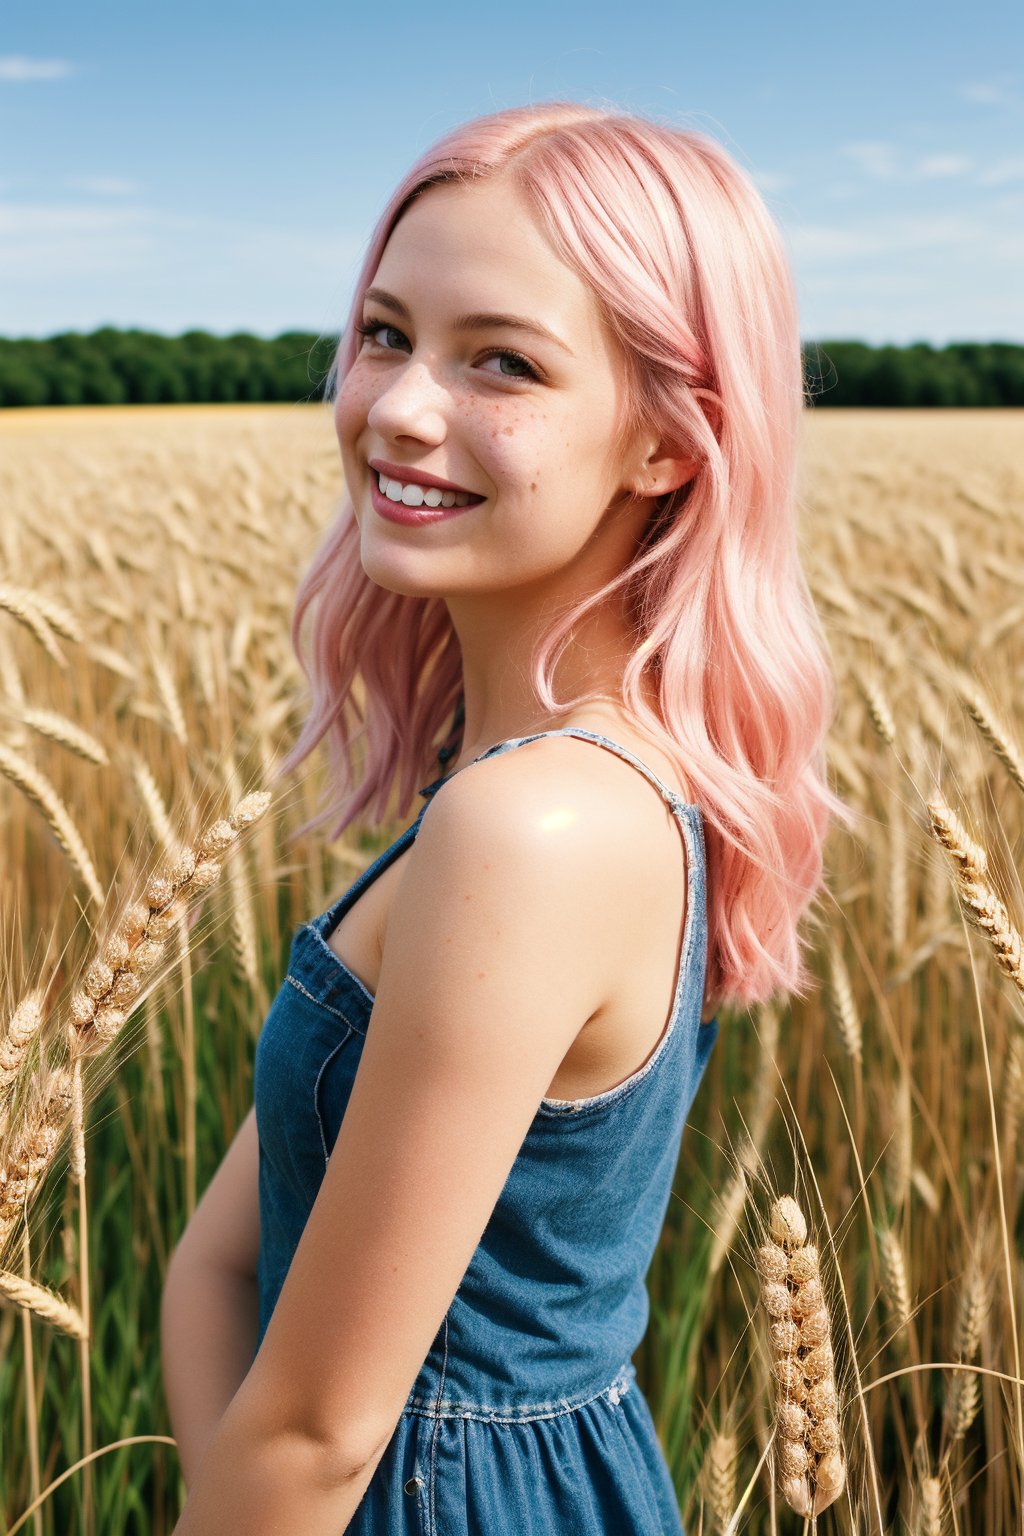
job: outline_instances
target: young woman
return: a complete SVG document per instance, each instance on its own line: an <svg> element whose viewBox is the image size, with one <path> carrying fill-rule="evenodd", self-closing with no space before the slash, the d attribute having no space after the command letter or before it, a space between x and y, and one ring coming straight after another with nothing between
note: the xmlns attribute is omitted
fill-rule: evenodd
<svg viewBox="0 0 1024 1536"><path fill-rule="evenodd" d="M663 1224L687 1114L718 1031L717 1009L809 987L798 924L821 887L823 836L841 805L826 785L823 744L834 700L826 650L799 561L794 483L804 384L793 285L777 232L749 177L709 138L634 117L556 102L497 113L455 129L413 166L374 231L329 385L348 495L299 590L292 635L312 684L312 709L285 772L327 738L333 769L325 810L335 837L358 815L423 798L415 819L330 908L301 927L256 1050L255 1102L176 1252L163 1304L166 1386L189 1493L178 1536L342 1536L668 1536L682 1531L672 1480L631 1361L649 1320L645 1278ZM299 641L305 612L314 614L308 650Z"/></svg>

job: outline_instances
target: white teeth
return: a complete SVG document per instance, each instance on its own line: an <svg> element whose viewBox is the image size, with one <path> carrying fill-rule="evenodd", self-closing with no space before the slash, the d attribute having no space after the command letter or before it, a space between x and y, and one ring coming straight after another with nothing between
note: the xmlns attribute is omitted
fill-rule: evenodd
<svg viewBox="0 0 1024 1536"><path fill-rule="evenodd" d="M444 491L436 487L425 487L411 483L405 484L378 472L378 481L381 491L389 500L411 507L424 506L433 507L442 506L447 507L468 505L472 499L468 493Z"/></svg>

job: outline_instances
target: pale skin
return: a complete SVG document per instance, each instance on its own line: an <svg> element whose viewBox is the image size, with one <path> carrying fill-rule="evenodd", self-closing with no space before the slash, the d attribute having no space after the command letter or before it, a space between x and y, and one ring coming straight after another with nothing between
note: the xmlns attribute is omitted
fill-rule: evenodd
<svg viewBox="0 0 1024 1536"><path fill-rule="evenodd" d="M220 1536L224 1530L338 1536L358 1506L473 1255L543 1096L584 1097L621 1083L653 1052L669 1018L685 915L685 847L670 810L647 780L611 753L575 739L555 737L473 765L432 797L414 841L347 914L328 942L377 997L356 1081L323 1181L256 1361L254 1285L259 1238L257 1134L250 1111L177 1247L164 1298L164 1377L189 1494L176 1536ZM580 629L554 674L557 695L587 691L600 696L561 721L539 714L527 681L538 634L556 606L599 585L623 567L657 497L692 478L697 464L653 440L615 448L622 365L588 286L552 252L521 195L508 183L434 187L407 210L385 248L372 285L399 302L366 301L361 319L382 322L366 339L336 398L335 425L367 574L388 590L443 596L463 649L465 743L449 774L503 739L570 724L601 732L631 749L689 801L670 760L637 731L618 702L632 639L622 615L608 606ZM481 505L431 527L404 527L383 520L370 503L371 456L433 473L486 497ZM454 322L468 311L520 315L548 328L563 344L503 325L461 330ZM214 1292L231 1337L214 1359L223 1328L182 1321ZM200 1358L182 1358L184 1339Z"/></svg>

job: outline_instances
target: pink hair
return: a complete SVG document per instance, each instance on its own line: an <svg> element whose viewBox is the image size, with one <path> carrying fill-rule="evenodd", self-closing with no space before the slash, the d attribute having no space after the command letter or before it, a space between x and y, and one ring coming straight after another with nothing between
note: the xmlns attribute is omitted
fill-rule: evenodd
<svg viewBox="0 0 1024 1536"><path fill-rule="evenodd" d="M634 559L618 577L554 623L535 657L533 680L540 704L559 720L581 700L556 701L551 688L554 663L581 616L625 588L638 642L624 674L623 706L662 743L703 811L708 874L708 996L747 1007L780 991L805 995L811 985L797 924L823 887L823 843L831 817L854 819L827 784L824 740L834 710L834 682L822 629L800 564L795 471L805 383L794 286L778 232L754 183L717 142L703 134L573 103L555 102L497 112L456 127L422 156L402 181L373 232L327 387L329 402L355 358L364 295L392 231L413 197L433 184L499 175L513 178L557 254L586 280L626 359L624 445L641 429L680 445L701 464L693 481L659 499ZM461 696L461 655L443 599L392 594L365 576L351 500L347 497L298 588L291 638L313 691L311 713L279 772L287 775L326 735L332 768L327 804L296 836L336 816L335 838L369 806L380 821L396 779L402 815L419 787L438 776L437 737ZM648 668L657 679L664 726L641 699L640 676ZM299 640L303 616L316 600L308 661ZM352 773L351 746L360 736L366 744L360 784ZM359 674L363 707L352 689Z"/></svg>

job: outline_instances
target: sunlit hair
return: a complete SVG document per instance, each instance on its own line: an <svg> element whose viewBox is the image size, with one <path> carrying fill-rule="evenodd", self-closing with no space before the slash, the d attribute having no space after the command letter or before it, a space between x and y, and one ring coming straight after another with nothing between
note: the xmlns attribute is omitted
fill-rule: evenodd
<svg viewBox="0 0 1024 1536"><path fill-rule="evenodd" d="M708 994L727 1006L748 1006L782 992L805 996L813 984L798 925L823 890L823 843L832 815L849 824L853 816L828 786L823 742L834 710L834 681L822 630L799 559L796 467L805 391L794 284L778 231L750 176L711 137L631 115L559 101L502 111L458 126L423 155L404 178L374 229L327 388L330 403L356 357L363 300L391 233L412 199L434 184L504 176L523 194L555 253L586 281L624 355L627 376L619 442L625 447L642 430L700 461L693 482L660 498L630 564L611 582L559 616L534 656L533 679L539 706L558 721L586 697L556 700L551 687L557 659L583 615L624 588L637 642L623 677L625 709L663 745L704 816L708 876ZM392 593L365 575L351 499L347 497L298 588L291 637L311 687L312 709L280 772L287 775L326 736L331 767L326 804L300 833L333 817L332 838L366 811L385 819L393 791L404 816L418 789L439 776L438 743L462 696L461 651L443 599ZM665 728L641 697L644 670L656 679ZM303 616L314 609L307 651L299 637ZM352 763L354 743L362 747L358 779Z"/></svg>

